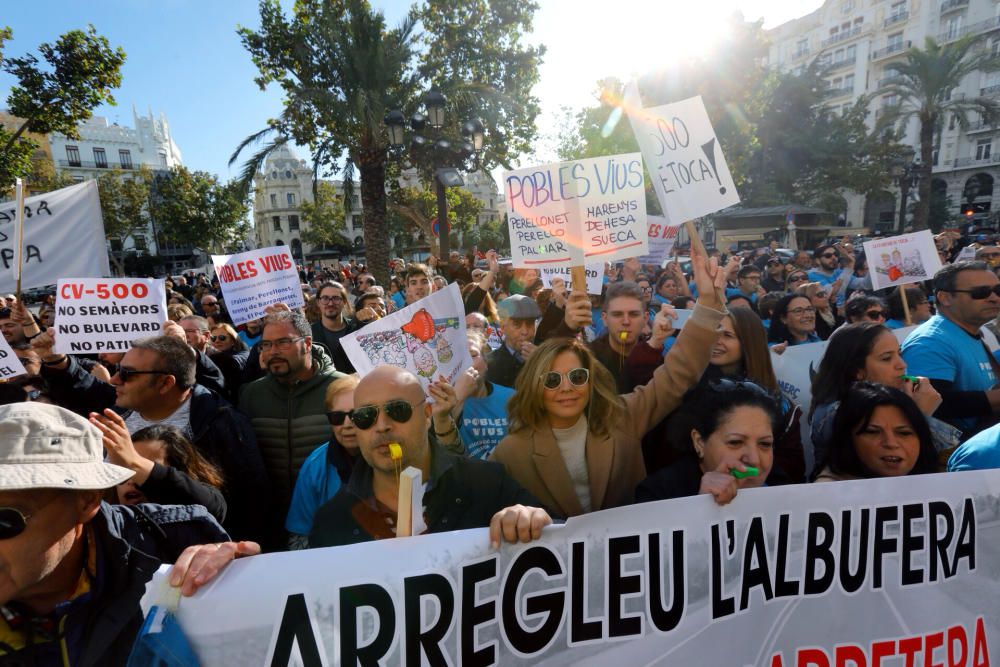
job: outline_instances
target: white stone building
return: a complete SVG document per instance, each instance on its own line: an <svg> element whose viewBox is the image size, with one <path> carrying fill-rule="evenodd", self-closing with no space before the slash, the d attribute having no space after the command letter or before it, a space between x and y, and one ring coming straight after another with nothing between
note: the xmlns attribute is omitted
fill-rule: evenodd
<svg viewBox="0 0 1000 667"><path fill-rule="evenodd" d="M1000 4L994 0L827 0L818 10L770 30L770 63L786 71L801 71L817 58L829 66L827 78L832 94L827 103L837 109L851 105L861 94L875 94L868 121L873 124L879 116L899 102L891 96L877 93L895 74L894 66L911 46L923 47L927 35L943 44L968 34L986 35L994 52L1000 51ZM973 129L964 133L953 123L945 127L937 139L934 155L932 188L950 195L956 216L970 203L977 223L990 220L995 194L1000 197L1000 146L995 146L1000 130L972 120ZM848 223L855 227L892 229L900 207L898 188L867 200L858 194L846 193ZM983 95L1000 98L1000 73L978 72L966 78L953 94L971 97ZM906 130L905 142L919 153L918 124L914 119ZM980 185L978 192L968 187L971 181Z"/></svg>

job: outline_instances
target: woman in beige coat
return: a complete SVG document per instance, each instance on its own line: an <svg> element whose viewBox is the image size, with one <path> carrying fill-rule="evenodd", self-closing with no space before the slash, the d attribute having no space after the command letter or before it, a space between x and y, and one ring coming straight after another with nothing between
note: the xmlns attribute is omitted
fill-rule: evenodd
<svg viewBox="0 0 1000 667"><path fill-rule="evenodd" d="M700 255L692 258L699 298L694 312L650 382L625 395L616 394L614 378L581 341L565 338L548 340L534 351L518 375L509 408L509 433L490 456L505 466L507 472L554 514L566 517L633 503L635 486L646 476L640 443L644 434L680 405L684 393L696 384L706 368L725 309L719 296L726 278L713 259L709 264ZM669 307L665 306L654 322L654 334L648 344L656 348L670 332Z"/></svg>

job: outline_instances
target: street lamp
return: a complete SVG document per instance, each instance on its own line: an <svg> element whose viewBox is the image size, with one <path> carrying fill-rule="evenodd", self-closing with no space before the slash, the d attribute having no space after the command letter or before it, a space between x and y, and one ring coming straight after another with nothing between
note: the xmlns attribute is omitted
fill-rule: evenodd
<svg viewBox="0 0 1000 667"><path fill-rule="evenodd" d="M897 229L897 233L901 234L905 230L906 210L910 190L918 185L920 176L920 163L915 158L915 150L907 145L903 150L899 158L892 163L891 174L896 180L900 189L901 199Z"/></svg>
<svg viewBox="0 0 1000 667"><path fill-rule="evenodd" d="M427 114L415 113L411 116L409 124L414 134L410 137L409 153L414 162L423 163L433 169L438 211L437 216L439 243L439 253L442 261L447 262L450 254L450 228L447 209L446 188L465 184L460 171L470 166L474 170L479 168L479 157L484 145L484 126L480 120L473 119L463 122L459 128L464 141L457 142L444 135L446 98L439 91L431 91L423 97ZM393 149L400 150L405 144L405 117L400 110L390 110L384 118L390 145ZM428 125L433 131L431 137L423 135Z"/></svg>

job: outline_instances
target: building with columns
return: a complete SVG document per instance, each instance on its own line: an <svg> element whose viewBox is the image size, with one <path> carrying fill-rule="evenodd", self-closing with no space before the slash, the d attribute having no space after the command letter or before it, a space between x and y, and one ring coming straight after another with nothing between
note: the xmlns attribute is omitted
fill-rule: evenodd
<svg viewBox="0 0 1000 667"><path fill-rule="evenodd" d="M870 124L899 103L892 95L878 93L897 74L893 64L901 62L910 46L922 47L928 35L945 44L968 34L983 35L994 53L1000 52L1000 4L995 0L827 0L818 10L767 31L771 42L769 62L785 71L801 72L815 59L826 65L830 96L827 103L835 109L847 108L862 94L874 95L869 117ZM933 191L950 196L956 216L971 207L976 223L987 223L1000 205L994 206L994 199L1000 196L1000 148L997 144L1000 127L987 126L971 117L972 129L963 132L953 121L944 127L936 139L933 161ZM845 192L847 222L852 226L892 231L900 209L900 190L895 189L868 198ZM970 97L981 96L1000 97L1000 73L977 72L964 79L953 94ZM914 148L919 156L918 122L914 120L907 126L904 142Z"/></svg>

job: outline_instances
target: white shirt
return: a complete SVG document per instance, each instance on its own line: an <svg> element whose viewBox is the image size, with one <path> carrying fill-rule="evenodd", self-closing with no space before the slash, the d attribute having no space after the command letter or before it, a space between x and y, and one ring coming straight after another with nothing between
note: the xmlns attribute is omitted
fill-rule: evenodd
<svg viewBox="0 0 1000 667"><path fill-rule="evenodd" d="M126 417L125 422L127 428L130 434L133 434L140 430L149 426L162 424L174 426L180 429L189 440L193 438L193 432L190 423L190 406L191 402L189 393L188 398L179 406L175 412L163 419L158 421L153 421L147 420L140 415L138 411L134 410Z"/></svg>
<svg viewBox="0 0 1000 667"><path fill-rule="evenodd" d="M586 442L588 431L588 424L586 419L582 414L576 424L570 428L562 429L553 428L553 433L574 486L576 494L585 513L592 511L589 481L589 473L586 458Z"/></svg>

